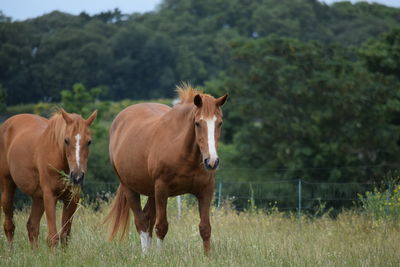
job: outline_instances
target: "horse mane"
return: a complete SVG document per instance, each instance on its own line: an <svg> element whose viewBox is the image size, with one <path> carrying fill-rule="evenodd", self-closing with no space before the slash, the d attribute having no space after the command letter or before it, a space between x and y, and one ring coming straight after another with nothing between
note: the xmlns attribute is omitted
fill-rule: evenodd
<svg viewBox="0 0 400 267"><path fill-rule="evenodd" d="M59 151L64 154L64 140L66 132L66 123L63 117L62 116L60 111L56 111L50 118L49 120L49 124L48 128L50 132L50 136L56 144L58 144Z"/></svg>
<svg viewBox="0 0 400 267"><path fill-rule="evenodd" d="M182 82L184 83L182 83L176 87L176 91L178 94L180 100L179 104L189 104L189 103L193 104L194 98L198 93L201 97L203 102L202 109L202 116L205 118L211 118L213 115L215 111L215 104L214 100L216 100L211 95L203 93L203 91L197 89L192 86L191 84ZM216 112L217 112L222 114L220 109L218 107Z"/></svg>
<svg viewBox="0 0 400 267"><path fill-rule="evenodd" d="M198 94L203 95L204 95L203 91L200 90L193 87L190 83L182 82L181 84L176 86L176 91L179 97L180 101L180 103L186 103L193 102L194 97Z"/></svg>

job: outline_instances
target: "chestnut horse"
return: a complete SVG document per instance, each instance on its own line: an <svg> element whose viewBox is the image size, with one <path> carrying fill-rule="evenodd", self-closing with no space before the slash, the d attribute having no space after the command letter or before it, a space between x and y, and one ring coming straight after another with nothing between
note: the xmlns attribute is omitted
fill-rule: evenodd
<svg viewBox="0 0 400 267"><path fill-rule="evenodd" d="M217 152L217 144L220 136L222 121L222 112L220 108L226 101L227 95L216 99L185 84L177 88L180 98L180 103L171 108L165 105L154 103L145 103L133 105L121 111L113 122L110 131L110 143L109 148L111 162L119 178L120 182L111 210L105 221L112 220L110 240L122 229L121 238L126 234L129 226L129 208L133 211L135 224L140 237L143 252L147 252L150 247L154 224L157 237L157 242L159 249L168 230L168 226L166 210L168 197L189 193L197 197L199 205L200 221L199 230L203 240L204 252L208 254L210 246L211 227L209 217L209 212L214 190L215 171L219 163ZM140 200L140 194L148 196L147 203L142 211Z"/></svg>
<svg viewBox="0 0 400 267"><path fill-rule="evenodd" d="M62 108L59 113L52 116L49 120L36 115L22 114L11 117L0 126L0 177L1 205L5 214L4 229L7 238L10 243L13 239L15 226L13 222L13 199L16 187L32 198L32 209L27 224L28 234L32 247L36 247L39 231L39 226L42 215L46 212L48 228L48 245L52 247L56 245L60 238L56 228L56 203L59 198L64 202L62 221L61 240L64 245L70 234L72 219L79 200L79 195L71 196L72 192L56 170L70 174L70 179L73 184L81 184L87 169L88 147L91 142L90 126L96 117L96 111L85 121L80 115L66 113Z"/></svg>

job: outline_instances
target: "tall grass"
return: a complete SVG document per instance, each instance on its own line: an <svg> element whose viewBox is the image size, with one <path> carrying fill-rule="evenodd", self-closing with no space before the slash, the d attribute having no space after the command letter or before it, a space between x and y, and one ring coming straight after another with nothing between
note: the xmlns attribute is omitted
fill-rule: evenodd
<svg viewBox="0 0 400 267"><path fill-rule="evenodd" d="M157 253L154 242L152 251L147 255L142 255L139 237L132 226L128 239L122 241L106 242L107 229L101 223L110 206L106 203L98 213L88 207L83 207L77 213L73 223L72 236L68 247L51 250L47 248L45 240L47 229L45 217L43 217L40 229L39 247L36 251L30 248L25 227L28 216L28 211L17 212L15 217L16 227L15 240L12 247L8 246L3 231L0 235L0 266L164 266L336 266L400 266L400 226L392 220L375 219L353 212L343 212L335 219L323 216L319 218L302 218L300 223L296 217L277 212L270 214L255 211L240 213L228 208L212 211L212 231L213 247L211 257L203 257L202 244L198 231L198 216L197 207L185 204L181 218L177 218L177 213L172 201L170 201L169 214L170 227L161 253ZM60 208L56 214L60 215Z"/></svg>

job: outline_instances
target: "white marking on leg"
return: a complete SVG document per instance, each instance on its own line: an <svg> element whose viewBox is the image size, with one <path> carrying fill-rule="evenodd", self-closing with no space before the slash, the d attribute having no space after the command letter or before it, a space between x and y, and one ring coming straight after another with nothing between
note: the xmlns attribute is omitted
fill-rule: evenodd
<svg viewBox="0 0 400 267"><path fill-rule="evenodd" d="M216 159L217 161L218 156L216 151L215 138L215 126L216 116L213 116L213 118L205 120L207 125L208 137L208 146L210 158L210 160L209 162L211 166L214 166Z"/></svg>
<svg viewBox="0 0 400 267"><path fill-rule="evenodd" d="M79 169L80 161L80 141L81 137L80 134L77 134L75 137L76 141L76 145L75 147L76 151L75 152L77 166Z"/></svg>
<svg viewBox="0 0 400 267"><path fill-rule="evenodd" d="M142 250L143 253L147 253L150 248L151 244L151 239L148 232L145 232L141 231L140 234L140 238L141 242Z"/></svg>
<svg viewBox="0 0 400 267"><path fill-rule="evenodd" d="M163 244L163 240L162 240L159 238L157 238L157 250L160 251L162 250Z"/></svg>

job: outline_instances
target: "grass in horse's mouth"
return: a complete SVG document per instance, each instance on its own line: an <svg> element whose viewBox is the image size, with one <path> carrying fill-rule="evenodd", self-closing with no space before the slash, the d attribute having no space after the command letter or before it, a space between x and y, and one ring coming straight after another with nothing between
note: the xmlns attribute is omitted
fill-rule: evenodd
<svg viewBox="0 0 400 267"><path fill-rule="evenodd" d="M63 193L67 191L65 190L69 190L70 193L69 198L69 202L79 196L81 191L81 187L78 185L71 182L71 180L70 175L66 174L63 170L59 170L49 164L50 168L57 172L60 176L61 179L65 186L60 195L65 194Z"/></svg>

